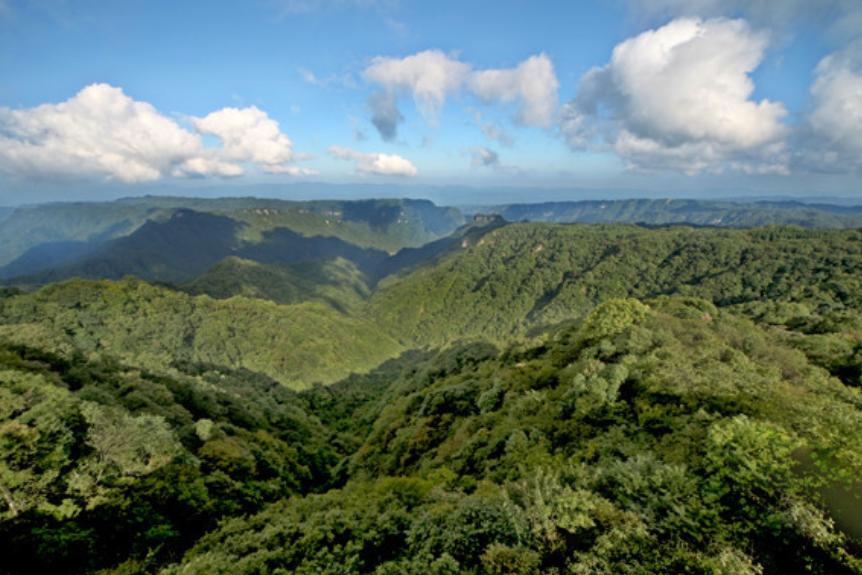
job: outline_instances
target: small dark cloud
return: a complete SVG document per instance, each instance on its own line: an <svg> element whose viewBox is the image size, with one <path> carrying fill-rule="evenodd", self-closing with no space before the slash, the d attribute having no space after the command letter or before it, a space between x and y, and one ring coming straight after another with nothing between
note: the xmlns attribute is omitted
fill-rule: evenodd
<svg viewBox="0 0 862 575"><path fill-rule="evenodd" d="M371 121L384 141L393 141L397 136L398 125L405 119L398 109L395 96L392 92L375 92L369 98L368 105L372 113Z"/></svg>
<svg viewBox="0 0 862 575"><path fill-rule="evenodd" d="M499 155L495 151L485 147L478 147L471 150L472 156L471 164L475 167L495 167L499 165Z"/></svg>

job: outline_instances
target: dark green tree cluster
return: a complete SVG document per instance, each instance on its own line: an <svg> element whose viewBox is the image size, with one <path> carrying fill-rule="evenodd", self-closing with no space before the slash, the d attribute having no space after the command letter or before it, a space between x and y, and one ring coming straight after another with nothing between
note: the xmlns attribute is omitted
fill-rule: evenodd
<svg viewBox="0 0 862 575"><path fill-rule="evenodd" d="M0 292L0 573L109 573L502 574L860 574L862 566L862 232L774 228L739 230L495 223L405 255L410 268L372 287L354 265L340 260L279 266L231 259L187 290L219 296L195 295L138 280L62 282L28 294L14 288ZM354 206L369 227L399 225L400 212L364 213L368 206Z"/></svg>
<svg viewBox="0 0 862 575"><path fill-rule="evenodd" d="M114 362L91 362L78 355L68 359L34 349L4 345L0 350L0 539L3 543L0 573L78 573L119 565L119 572L143 572L174 558L222 518L256 511L267 503L327 485L330 470L342 455L328 445L328 431L299 408L297 398L280 384L254 374L187 365L172 378L122 366Z"/></svg>
<svg viewBox="0 0 862 575"><path fill-rule="evenodd" d="M350 399L338 417L348 416L345 431L366 437L343 465L344 488L279 503L255 516L230 520L201 540L169 574L220 573L536 573L704 573L717 574L862 573L861 484L862 396L810 364L802 353L782 346L751 323L722 312L703 300L671 298L647 302L612 300L601 305L579 325L560 330L550 342L538 348L509 349L499 354L484 344L459 345L433 357L412 358L413 369L389 367L378 375L392 382L388 387L368 385L375 374L302 395L331 418L340 393Z"/></svg>

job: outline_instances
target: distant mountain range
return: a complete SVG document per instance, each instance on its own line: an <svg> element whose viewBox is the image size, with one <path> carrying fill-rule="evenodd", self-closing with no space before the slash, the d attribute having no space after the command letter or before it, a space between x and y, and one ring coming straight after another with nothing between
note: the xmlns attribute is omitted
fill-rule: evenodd
<svg viewBox="0 0 862 575"><path fill-rule="evenodd" d="M464 219L460 211L409 200L299 203L249 199L205 200L148 198L98 204L61 204L15 210L0 226L10 280L0 293L0 573L17 574L475 573L479 574L597 573L858 574L862 565L862 393L862 229L811 229L854 226L859 213L840 207L664 201L588 202L505 206Z"/></svg>
<svg viewBox="0 0 862 575"><path fill-rule="evenodd" d="M563 223L636 223L652 225L683 224L707 226L745 228L769 225L795 225L812 228L849 228L862 227L862 206L849 206L826 204L812 204L795 201L769 201L739 202L671 199L665 200L634 199L628 200L556 202L519 204L474 208L482 211L500 214L509 221L543 221Z"/></svg>
<svg viewBox="0 0 862 575"><path fill-rule="evenodd" d="M212 199L148 196L100 203L53 203L0 211L0 277L15 283L42 284L70 277L117 279L130 274L153 282L186 283L231 256L271 266L342 258L355 264L370 283L426 258L461 237L453 234L466 220L456 208L439 207L427 200L291 201L251 198ZM510 221L541 221L565 223L633 223L652 226L677 224L742 228L769 225L795 225L810 228L862 228L862 207L802 203L794 201L729 202L702 200L641 200L558 202L508 205L467 209L467 214L482 211Z"/></svg>
<svg viewBox="0 0 862 575"><path fill-rule="evenodd" d="M0 226L0 278L23 278L26 282L43 283L66 277L117 278L129 274L155 281L185 282L227 256L238 256L269 263L286 263L344 256L367 268L403 247L418 246L448 235L463 223L463 216L455 209L438 207L426 200L392 200L296 202L242 198L212 200L189 198L150 197L103 203L50 204L16 209Z"/></svg>

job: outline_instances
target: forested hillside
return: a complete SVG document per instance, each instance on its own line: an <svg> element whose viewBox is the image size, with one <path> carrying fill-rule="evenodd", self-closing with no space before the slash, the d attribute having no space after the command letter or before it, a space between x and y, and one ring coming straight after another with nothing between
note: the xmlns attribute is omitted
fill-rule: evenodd
<svg viewBox="0 0 862 575"><path fill-rule="evenodd" d="M677 227L654 229L623 225L599 226L538 224L513 224L486 232L433 265L424 267L405 277L393 277L384 281L372 297L369 314L407 341L440 344L454 337L483 337L500 340L528 333L532 329L582 315L600 301L615 297L652 297L669 294L696 295L722 306L752 304L752 309L777 307L800 320L813 321L814 317L859 313L862 303L862 234L858 231L809 231L791 228L771 228L751 230L724 230Z"/></svg>
<svg viewBox="0 0 862 575"><path fill-rule="evenodd" d="M449 234L464 222L460 212L451 208L441 208L426 200L374 200L297 202L250 198L204 199L149 196L102 203L60 203L18 207L0 224L0 267L0 277L15 278L43 273L31 280L43 283L64 277L85 276L100 279L133 274L149 279L172 280L183 271L183 262L163 260L161 270L153 269L155 256L170 257L158 242L179 235L200 236L203 226L211 227L197 245L190 245L185 241L172 241L172 247L185 251L186 260L202 249L201 240L214 233L222 246L221 257L228 255L228 248L242 245L252 247L287 235L302 238L320 237L339 240L357 250L362 248L392 253L403 247L418 246ZM196 227L181 226L196 216ZM127 267L122 265L127 256L136 260ZM183 214L188 218L180 222L177 218ZM207 261L202 252L200 262Z"/></svg>
<svg viewBox="0 0 862 575"><path fill-rule="evenodd" d="M770 225L794 225L813 228L856 228L862 226L862 206L843 206L823 204L811 204L792 201L777 201L739 202L709 200L669 199L665 200L634 199L630 200L572 201L526 204L516 204L494 207L492 211L511 221L542 221L564 223L639 223L653 225L663 225L678 223L706 226L740 228Z"/></svg>
<svg viewBox="0 0 862 575"><path fill-rule="evenodd" d="M290 387L305 387L315 382L332 382L354 371L366 370L397 354L402 348L375 325L367 320L347 316L324 303L308 302L284 306L266 301L241 297L218 301L206 296L195 297L169 289L130 279L117 282L72 280L47 287L34 294L0 299L0 339L67 353L77 350L87 355L115 357L127 363L151 369L168 370L178 362L191 361L250 370L270 377Z"/></svg>
<svg viewBox="0 0 862 575"><path fill-rule="evenodd" d="M280 502L256 516L229 521L201 540L170 573L253 573L278 570L295 573L830 573L859 573L862 502L858 499L862 418L860 395L807 363L804 356L774 343L751 323L728 316L700 299L664 299L643 304L635 300L612 300L598 307L582 324L561 331L544 347L497 352L484 345L449 350L343 411L351 389L370 386L363 378L312 396L312 406L362 442L344 464L346 484L337 491Z"/></svg>
<svg viewBox="0 0 862 575"><path fill-rule="evenodd" d="M370 373L294 396L250 374L187 365L171 377L13 347L4 350L3 486L8 506L0 528L12 547L2 563L9 572L88 571L114 566L114 573L150 572L175 560L165 573L736 573L862 573L859 486L862 396L756 326L694 298L648 300L611 300L599 306L583 321L555 330L543 346L497 349L484 343L458 346L436 353L411 353ZM196 542L219 518L236 516Z"/></svg>
<svg viewBox="0 0 862 575"><path fill-rule="evenodd" d="M117 262L144 270L185 269L187 281L159 285L138 279L66 280L31 291L9 288L0 293L0 540L11 543L0 559L0 573L195 574L199 573L402 574L845 574L862 572L862 231L775 227L744 229L509 223L484 216L446 237L393 254L334 237L314 238L284 229L243 240L237 218L167 206L171 214L105 246L144 237L164 249L126 250Z"/></svg>
<svg viewBox="0 0 862 575"><path fill-rule="evenodd" d="M239 295L251 298L270 300L280 304L298 303L304 301L323 301L342 311L355 311L361 307L370 292L366 277L354 263L346 259L316 260L284 265L266 264L237 257L228 257L188 283L181 286L183 290L193 294L205 294L218 299L224 299Z"/></svg>

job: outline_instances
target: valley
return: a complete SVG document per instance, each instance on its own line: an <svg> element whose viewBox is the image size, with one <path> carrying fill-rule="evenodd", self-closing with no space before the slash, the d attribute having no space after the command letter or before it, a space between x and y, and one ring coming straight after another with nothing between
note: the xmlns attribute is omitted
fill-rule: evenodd
<svg viewBox="0 0 862 575"><path fill-rule="evenodd" d="M338 565L350 565L349 573L577 573L600 572L857 573L862 569L859 482L862 464L862 231L791 226L728 228L662 224L510 222L499 216L462 217L456 210L402 201L291 204L286 215L262 200L184 201L141 199L149 212L128 213L135 201L123 201L122 219L98 241L78 227L80 206L71 207L48 242L87 242L86 254L35 244L5 268L10 276L0 302L0 535L12 544L0 563L0 572L141 573L342 573ZM0 237L18 230L15 211L0 227ZM320 209L324 220L299 218ZM337 208L343 221L324 223Z"/></svg>

